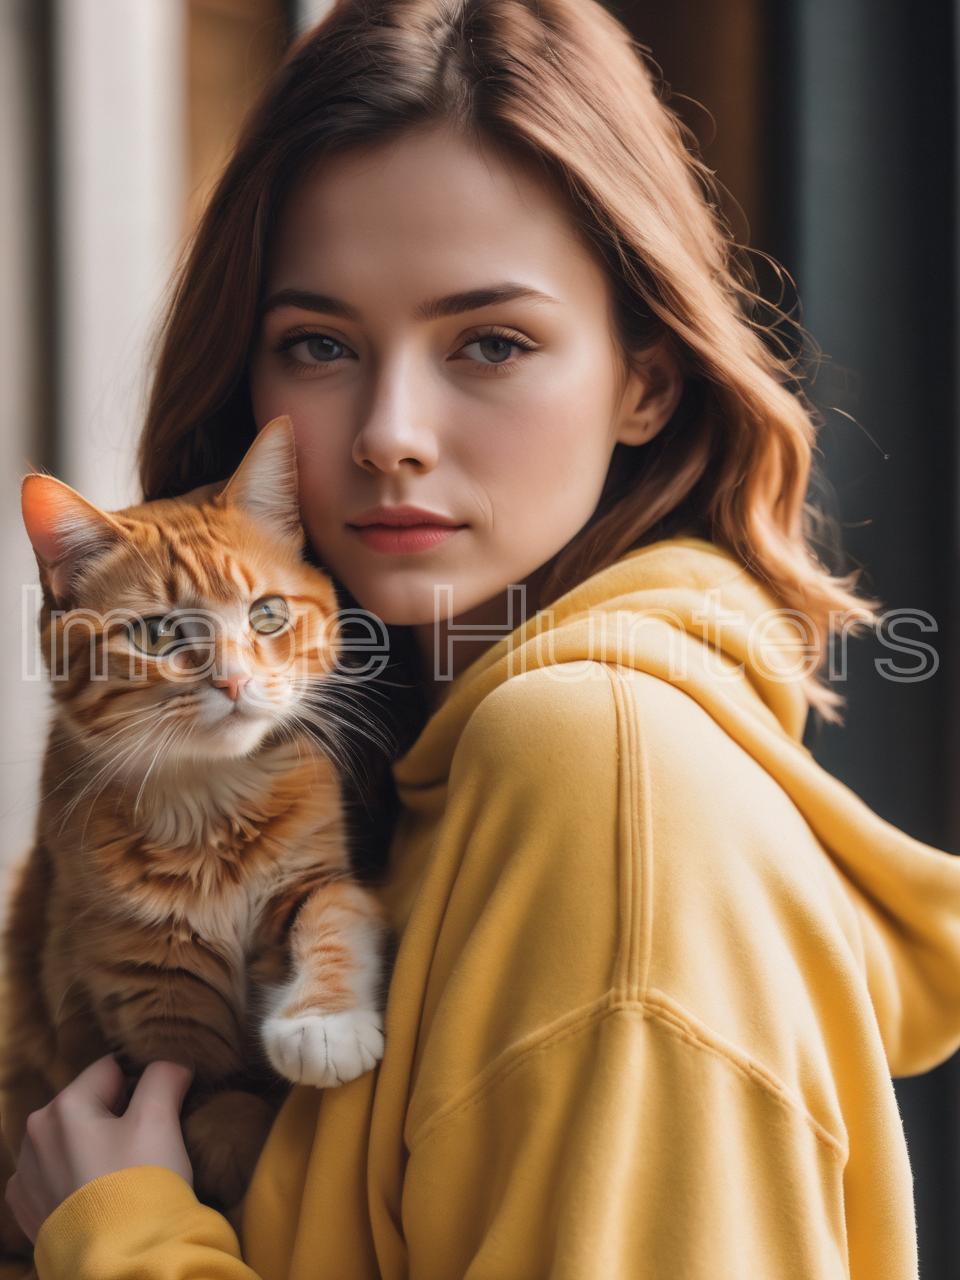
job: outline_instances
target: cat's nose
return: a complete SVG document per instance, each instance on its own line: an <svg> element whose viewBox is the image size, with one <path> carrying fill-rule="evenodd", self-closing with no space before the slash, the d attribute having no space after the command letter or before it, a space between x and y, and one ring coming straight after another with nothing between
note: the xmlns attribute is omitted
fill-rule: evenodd
<svg viewBox="0 0 960 1280"><path fill-rule="evenodd" d="M251 677L249 673L241 671L233 671L213 680L213 686L221 689L229 696L232 701L236 701L242 688L249 683Z"/></svg>

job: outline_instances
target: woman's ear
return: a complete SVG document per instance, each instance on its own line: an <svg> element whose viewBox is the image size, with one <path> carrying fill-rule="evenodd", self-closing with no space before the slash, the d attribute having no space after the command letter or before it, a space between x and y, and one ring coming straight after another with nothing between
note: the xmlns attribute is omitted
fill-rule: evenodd
<svg viewBox="0 0 960 1280"><path fill-rule="evenodd" d="M668 422L678 407L683 389L683 378L679 363L669 344L662 342L642 356L631 359L626 389L621 403L616 438L618 443L634 446L647 443L655 437Z"/></svg>

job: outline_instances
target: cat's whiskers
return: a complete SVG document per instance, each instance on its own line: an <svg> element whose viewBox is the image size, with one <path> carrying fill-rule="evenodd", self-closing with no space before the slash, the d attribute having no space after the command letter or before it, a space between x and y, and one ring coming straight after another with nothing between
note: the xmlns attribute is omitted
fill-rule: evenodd
<svg viewBox="0 0 960 1280"><path fill-rule="evenodd" d="M325 754L335 759L340 767L346 769L355 781L359 782L363 756L347 732L340 732L356 728L351 721L333 716L328 711L322 715L302 706L293 718L295 723L301 726L312 740L316 741Z"/></svg>
<svg viewBox="0 0 960 1280"><path fill-rule="evenodd" d="M122 744L117 743L116 751L106 759L99 769L93 774L62 811L61 829L80 803L105 771L108 775L98 790L94 799L98 798L115 775L119 773L121 764L128 759L128 753L124 752ZM49 794L53 794L56 790L72 781L85 770L89 768L89 761L82 759L76 767L68 772ZM143 714L139 720L116 730L107 743L107 747L114 740L125 736L128 732L153 719L151 714ZM103 755L103 745L98 748L97 756Z"/></svg>
<svg viewBox="0 0 960 1280"><path fill-rule="evenodd" d="M112 729L111 736L104 741L97 741L93 748L97 754L114 741L128 734L148 723L167 718L167 709L163 703L152 703L146 707L138 707L126 712L116 713L105 727ZM94 737L97 730L84 728L81 733L84 738Z"/></svg>
<svg viewBox="0 0 960 1280"><path fill-rule="evenodd" d="M117 739L125 739L137 729L149 722L155 724L157 719L165 719L163 704L127 713L122 717L127 722L117 727L105 742L99 742L97 746L97 758L103 756L112 743L116 743L115 750L109 754L100 767L79 790L62 812L61 819L61 831L78 806L102 777L103 780L92 798L91 807L115 778L121 774L121 766L126 766L129 772L130 757L125 742ZM64 785L89 765L87 761L83 760L57 786ZM167 730L175 729L179 725L170 725ZM122 791L117 800L118 808L122 797Z"/></svg>
<svg viewBox="0 0 960 1280"><path fill-rule="evenodd" d="M349 738L362 738L385 753L390 753L391 745L388 732L360 706L346 702L339 702L333 697L302 698L295 709L295 715L309 718L317 727L325 730L338 739L344 734Z"/></svg>
<svg viewBox="0 0 960 1280"><path fill-rule="evenodd" d="M139 813L140 803L150 776L160 756L171 744L171 736L178 726L170 726L161 741L144 776L133 807L133 812L135 816Z"/></svg>
<svg viewBox="0 0 960 1280"><path fill-rule="evenodd" d="M389 730L362 705L376 696L381 696L378 691L351 683L348 678L342 678L338 681L329 680L321 684L311 683L306 685L300 697L300 704L322 715L329 715L345 727L358 733L387 754L397 749ZM349 720L344 714L345 710L350 712Z"/></svg>
<svg viewBox="0 0 960 1280"><path fill-rule="evenodd" d="M82 736L88 739L95 739L102 731L116 727L123 728L122 722L140 717L162 714L168 704L165 700L155 699L145 706L140 704L132 708L114 707L103 715L102 719L91 726L82 725L78 728Z"/></svg>
<svg viewBox="0 0 960 1280"><path fill-rule="evenodd" d="M81 846L85 838L88 824L96 805L103 793L113 780L120 775L125 756L119 747L113 759L107 761L94 777L89 781L81 791L74 802L66 809L61 827L73 813L80 799L86 794L101 775L105 775L100 785L91 799L81 832ZM123 793L122 789L118 794L115 806L115 811L119 811Z"/></svg>

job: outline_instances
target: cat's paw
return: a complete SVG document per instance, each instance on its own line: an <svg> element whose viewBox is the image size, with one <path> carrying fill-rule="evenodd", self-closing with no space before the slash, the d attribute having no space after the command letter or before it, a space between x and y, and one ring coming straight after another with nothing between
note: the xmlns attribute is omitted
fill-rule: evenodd
<svg viewBox="0 0 960 1280"><path fill-rule="evenodd" d="M354 1009L336 1013L305 1015L297 1018L271 1017L263 1025L263 1038L269 1060L279 1073L292 1082L320 1087L332 1087L346 1083L372 1069L382 1057L384 1044L382 1015L371 1011Z"/></svg>

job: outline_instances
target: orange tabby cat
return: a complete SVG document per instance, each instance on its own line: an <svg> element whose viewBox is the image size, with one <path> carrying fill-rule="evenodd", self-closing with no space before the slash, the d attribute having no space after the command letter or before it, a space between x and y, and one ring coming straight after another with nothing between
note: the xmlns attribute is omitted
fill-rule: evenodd
<svg viewBox="0 0 960 1280"><path fill-rule="evenodd" d="M338 607L328 577L302 562L292 430L286 418L264 428L228 485L105 515L56 479L30 475L23 485L24 519L39 561L45 596L41 627L56 707L44 768L37 842L23 870L6 935L7 995L0 1049L0 1113L7 1142L18 1151L27 1117L100 1055L113 1050L131 1072L157 1058L189 1064L197 1071L183 1126L201 1196L226 1208L239 1201L283 1090L270 1067L287 1081L331 1087L369 1070L382 1055L381 986L382 922L374 897L350 879L337 775L305 727L315 721L331 667L330 620Z"/></svg>

